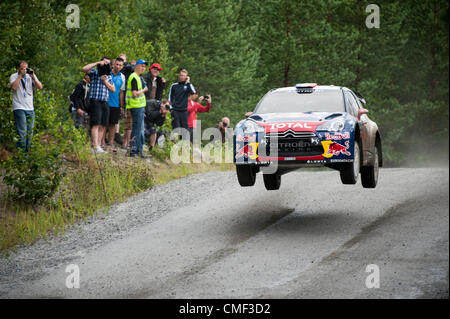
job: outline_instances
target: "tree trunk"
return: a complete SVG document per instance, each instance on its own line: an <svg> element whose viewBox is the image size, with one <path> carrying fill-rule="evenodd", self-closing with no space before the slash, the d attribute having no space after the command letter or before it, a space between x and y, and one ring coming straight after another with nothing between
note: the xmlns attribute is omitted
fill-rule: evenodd
<svg viewBox="0 0 450 319"><path fill-rule="evenodd" d="M289 49L290 43L291 30L292 24L291 12L290 7L286 8L286 35L288 46L288 48L286 60L284 68L283 81L283 86L287 87L289 85L290 73L289 75L290 67L290 47Z"/></svg>

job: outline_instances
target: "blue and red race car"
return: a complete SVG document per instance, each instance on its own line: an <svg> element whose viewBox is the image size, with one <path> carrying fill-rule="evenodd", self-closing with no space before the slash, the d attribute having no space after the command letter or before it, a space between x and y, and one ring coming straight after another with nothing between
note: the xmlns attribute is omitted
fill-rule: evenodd
<svg viewBox="0 0 450 319"><path fill-rule="evenodd" d="M247 119L240 121L236 126L234 134L234 158L238 180L241 186L253 186L258 172L262 171L265 186L269 190L279 189L282 175L293 170L303 167L325 166L339 171L342 183L347 184L356 184L360 174L363 188L376 188L380 168L383 164L381 137L377 124L368 118L368 110L364 108L366 102L362 96L344 87L332 86L319 86L313 82L289 87L271 90L260 100L254 111L246 114Z"/></svg>

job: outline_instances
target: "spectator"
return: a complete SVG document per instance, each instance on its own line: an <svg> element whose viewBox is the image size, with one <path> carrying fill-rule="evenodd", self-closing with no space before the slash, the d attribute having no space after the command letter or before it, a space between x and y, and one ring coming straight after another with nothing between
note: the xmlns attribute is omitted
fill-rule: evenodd
<svg viewBox="0 0 450 319"><path fill-rule="evenodd" d="M190 139L192 143L193 141L193 132L194 130L197 126L197 113L208 112L210 111L211 105L212 100L210 95L207 95L206 98L202 96L198 99L199 93L197 90L195 94L190 94L188 104L188 127L190 135ZM205 107L201 104L196 102L197 98L201 103L204 99L207 103Z"/></svg>
<svg viewBox="0 0 450 319"><path fill-rule="evenodd" d="M145 136L149 138L149 150L152 150L156 143L157 133L156 126L162 126L166 119L166 115L170 107L169 101L165 100L159 101L155 99L151 99L153 100L147 101L145 112Z"/></svg>
<svg viewBox="0 0 450 319"><path fill-rule="evenodd" d="M120 58L123 60L123 69L122 67L121 73L124 74L125 78L126 82L127 81L129 76L134 72L135 60L133 65L133 63L128 63L126 54L120 54L119 57Z"/></svg>
<svg viewBox="0 0 450 319"><path fill-rule="evenodd" d="M28 68L28 63L24 61L20 61L18 65L17 72L10 76L10 86L12 90L12 101L14 118L17 132L19 136L19 140L17 143L18 148L19 148L26 152L30 150L33 133L35 117L33 99L33 89L35 88L39 90L43 88L34 71L34 70Z"/></svg>
<svg viewBox="0 0 450 319"><path fill-rule="evenodd" d="M124 123L124 132L123 145L122 143L123 148L128 148L129 146L130 139L132 127L132 119L131 112L129 109L125 109L123 113L124 120L123 125ZM124 66L122 70L121 71L125 76L125 83L129 82L128 81L129 76L134 72L134 68L136 63L135 61L131 61L131 63L127 63L127 57L125 54L121 54L118 56L124 60ZM124 100L124 104L126 105L126 103Z"/></svg>
<svg viewBox="0 0 450 319"><path fill-rule="evenodd" d="M89 122L87 122L89 110L89 97L90 81L89 74L85 72L84 78L76 86L70 97L73 106L71 111L74 124L77 129L81 127L88 129Z"/></svg>
<svg viewBox="0 0 450 319"><path fill-rule="evenodd" d="M188 128L188 113L187 111L189 94L192 94L196 92L194 86L190 82L190 77L188 76L188 72L184 69L180 70L177 83L172 84L169 94L169 101L172 106L172 115L173 119L172 123L173 129L182 127L187 130Z"/></svg>
<svg viewBox="0 0 450 319"><path fill-rule="evenodd" d="M146 104L145 92L147 92L148 88L141 76L145 71L148 62L142 59L141 59L136 62L135 71L130 76L127 83L126 102L126 107L130 110L132 118L132 128L130 144L131 148L130 153L131 157L139 156L145 158L143 154L143 146L144 142L143 138L144 122L144 115Z"/></svg>
<svg viewBox="0 0 450 319"><path fill-rule="evenodd" d="M157 63L153 63L149 68L149 73L145 74L143 77L149 89L145 94L147 101L154 99L161 101L166 82L166 80L158 75L163 68Z"/></svg>
<svg viewBox="0 0 450 319"><path fill-rule="evenodd" d="M83 66L83 72L89 72L90 78L90 100L89 104L90 108L90 119L92 140L95 151L101 153L105 153L100 144L109 122L109 107L107 103L109 95L108 91L115 92L115 87L113 84L111 75L102 74L100 77L99 70L93 67L99 66L103 68L110 64L110 58L104 57L99 61Z"/></svg>
<svg viewBox="0 0 450 319"><path fill-rule="evenodd" d="M116 125L118 124L121 114L123 113L125 89L125 76L120 72L123 67L123 62L122 58L118 57L114 62L111 76L115 87L115 92L109 94L108 102L110 114L109 117L109 132L108 141L111 148L113 152L117 152L114 146L114 141L116 130Z"/></svg>
<svg viewBox="0 0 450 319"><path fill-rule="evenodd" d="M214 127L220 130L222 138L222 143L226 142L225 141L226 135L226 131L227 129L231 129L232 131L232 127L230 127L230 121L228 117L223 117L221 121Z"/></svg>

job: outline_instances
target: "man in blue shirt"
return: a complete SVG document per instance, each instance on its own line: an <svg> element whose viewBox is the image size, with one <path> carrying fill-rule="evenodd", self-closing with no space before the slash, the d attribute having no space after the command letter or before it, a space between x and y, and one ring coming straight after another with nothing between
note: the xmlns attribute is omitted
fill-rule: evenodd
<svg viewBox="0 0 450 319"><path fill-rule="evenodd" d="M112 81L111 75L99 75L99 70L94 67L99 67L103 68L110 64L110 59L104 56L101 61L88 64L83 67L83 72L89 72L90 80L90 113L92 144L96 152L101 153L106 153L100 146L102 138L106 131L106 127L108 126L109 118L109 107L107 103L109 95L109 91L115 92L115 87Z"/></svg>
<svg viewBox="0 0 450 319"><path fill-rule="evenodd" d="M122 58L118 57L114 62L111 75L113 83L115 87L115 92L109 93L108 103L109 107L109 128L108 141L111 148L113 152L117 152L114 146L114 140L115 134L117 130L117 125L123 112L125 91L126 90L125 77L121 71L123 67L124 62Z"/></svg>

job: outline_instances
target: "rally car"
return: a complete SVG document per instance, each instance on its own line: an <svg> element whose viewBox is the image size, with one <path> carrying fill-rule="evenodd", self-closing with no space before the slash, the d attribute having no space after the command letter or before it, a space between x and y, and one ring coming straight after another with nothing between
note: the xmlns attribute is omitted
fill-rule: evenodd
<svg viewBox="0 0 450 319"><path fill-rule="evenodd" d="M377 124L369 119L364 98L358 93L354 93L348 88L330 85L326 86L313 83L304 83L291 87L287 87L271 90L262 98L253 111L246 114L247 118L237 124L234 133L234 159L238 181L241 186L254 186L257 172L262 172L266 190L280 189L281 175L302 167L325 166L339 171L342 184L356 184L360 174L362 186L366 188L376 188L380 168L383 164L381 137Z"/></svg>

